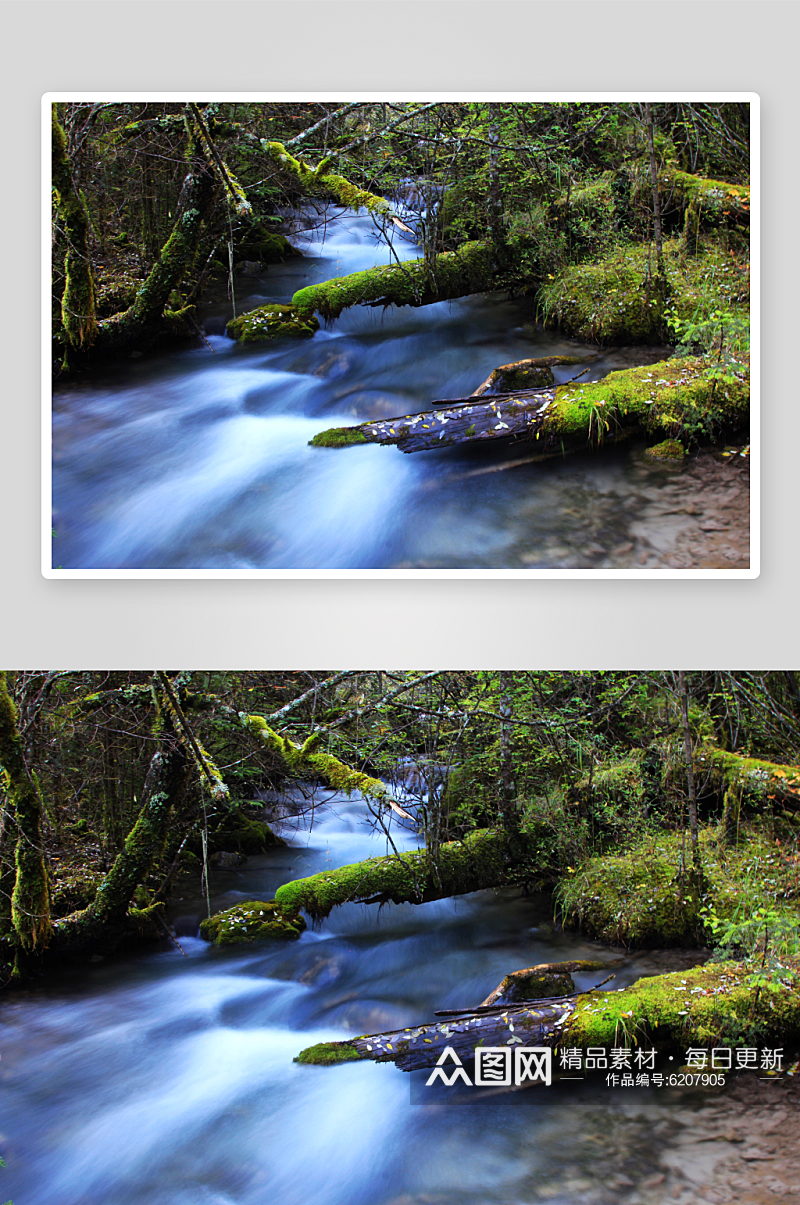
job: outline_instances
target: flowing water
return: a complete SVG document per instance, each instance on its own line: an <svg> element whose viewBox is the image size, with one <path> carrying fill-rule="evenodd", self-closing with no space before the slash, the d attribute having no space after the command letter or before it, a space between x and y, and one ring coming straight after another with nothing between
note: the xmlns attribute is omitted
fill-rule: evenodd
<svg viewBox="0 0 800 1205"><path fill-rule="evenodd" d="M376 569L743 568L748 566L748 483L729 464L706 457L680 468L650 463L639 446L533 464L531 444L446 449L405 456L394 447L310 448L307 442L321 429L428 409L431 400L468 395L500 364L527 357L567 353L592 357L588 380L614 369L661 358L665 349L598 350L535 328L524 304L494 294L414 309L356 307L308 341L240 347L223 334L232 309L227 299L207 306L202 319L208 340L194 348L132 359L55 388L53 403L53 567L67 569ZM295 238L306 257L272 267L260 280L237 279L237 311L270 301L287 301L299 287L390 261L367 217L351 215ZM394 252L402 261L419 254L412 242L396 241ZM577 370L555 370L560 382Z"/></svg>
<svg viewBox="0 0 800 1205"><path fill-rule="evenodd" d="M72 979L60 979L4 1003L0 1011L0 1150L9 1165L0 1175L0 1194L20 1205L516 1205L544 1201L575 1205L696 1200L694 1185L704 1183L726 1143L691 1146L716 1103L668 1089L608 1089L604 1083L565 1083L455 1104L437 1094L430 1105L417 1103L425 1085L389 1064L357 1063L332 1067L298 1066L293 1057L310 1043L430 1020L435 1008L475 1005L513 968L566 957L618 958L618 952L553 929L545 901L494 891L418 906L345 906L297 942L216 949L195 937L202 906L191 885L173 903L173 917L186 958L177 948L79 967ZM280 882L385 850L385 840L368 828L361 803L332 796L316 815L283 828L291 844L215 877L213 907L271 895ZM619 987L658 965L641 956L616 969ZM399 848L415 846L413 835L396 832ZM596 974L576 977L581 987L598 981Z"/></svg>

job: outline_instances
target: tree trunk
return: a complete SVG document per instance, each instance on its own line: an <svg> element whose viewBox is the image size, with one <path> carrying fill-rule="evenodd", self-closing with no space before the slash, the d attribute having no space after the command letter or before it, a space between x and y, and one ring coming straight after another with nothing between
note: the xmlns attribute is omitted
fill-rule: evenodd
<svg viewBox="0 0 800 1205"><path fill-rule="evenodd" d="M11 900L10 919L17 942L24 950L35 951L47 946L51 933L49 887L44 857L42 834L43 807L36 781L25 761L17 721L17 710L7 688L6 675L3 671L0 675L0 762L3 768L8 799L4 816L4 831L11 822L16 829L15 876Z"/></svg>
<svg viewBox="0 0 800 1205"><path fill-rule="evenodd" d="M275 901L284 912L297 912L302 908L317 920L326 917L334 907L347 902L367 902L422 903L501 885L509 866L524 853L525 842L498 830L475 830L460 841L446 842L438 848L435 868L431 864L426 850L373 858L282 885L276 892Z"/></svg>
<svg viewBox="0 0 800 1205"><path fill-rule="evenodd" d="M293 296L292 303L300 319L308 319L315 313L328 322L336 319L345 309L358 304L387 307L391 305L416 307L489 290L493 287L495 272L494 248L490 242L477 241L463 244L457 251L441 253L435 260L435 289L431 284L430 269L423 259L372 268L301 289Z"/></svg>
<svg viewBox="0 0 800 1205"><path fill-rule="evenodd" d="M658 290L663 299L666 286L666 272L663 253L663 245L658 170L656 159L654 141L654 128L651 105L646 101L645 106L645 119L650 163L653 203L653 227L656 252Z"/></svg>
<svg viewBox="0 0 800 1205"><path fill-rule="evenodd" d="M699 885L702 878L702 869L700 855L697 810L697 799L691 731L689 722L688 707L689 699L685 671L678 672L681 715L688 793L688 815L692 848L692 859L695 885Z"/></svg>
<svg viewBox="0 0 800 1205"><path fill-rule="evenodd" d="M88 220L82 200L73 183L65 133L57 118L55 105L52 109L52 184L58 217L62 224L67 246L65 265L65 282L61 305L61 316L64 333L69 347L87 348L95 342L98 330L95 315L95 290L88 243Z"/></svg>
<svg viewBox="0 0 800 1205"><path fill-rule="evenodd" d="M163 849L175 817L179 814L185 797L190 763L183 746L167 732L161 748L153 755L143 788L142 803L137 819L113 865L101 883L94 901L83 910L56 923L52 947L54 952L62 952L100 942L113 944L129 930L129 910L136 888L142 883L155 860Z"/></svg>
<svg viewBox="0 0 800 1205"><path fill-rule="evenodd" d="M106 349L117 348L151 342L171 327L182 324L183 311L170 312L167 308L170 297L194 262L204 222L213 204L215 188L215 172L187 121L189 144L187 154L188 170L180 193L175 224L156 262L129 309L100 323L98 330L98 347Z"/></svg>
<svg viewBox="0 0 800 1205"><path fill-rule="evenodd" d="M505 243L505 235L503 227L503 215L500 182L497 118L497 106L489 103L489 123L488 140L490 144L489 161L489 231L491 239L497 249L501 249Z"/></svg>
<svg viewBox="0 0 800 1205"><path fill-rule="evenodd" d="M503 826L508 831L513 831L519 825L515 805L515 787L511 740L513 729L513 673L506 671L500 671L500 702L499 709L502 717L500 729L500 769L498 786L500 798L500 809Z"/></svg>

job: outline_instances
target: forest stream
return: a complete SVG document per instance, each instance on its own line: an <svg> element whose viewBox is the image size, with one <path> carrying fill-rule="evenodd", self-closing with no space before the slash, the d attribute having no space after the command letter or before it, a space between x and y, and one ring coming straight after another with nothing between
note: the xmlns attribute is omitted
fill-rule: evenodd
<svg viewBox="0 0 800 1205"><path fill-rule="evenodd" d="M796 1200L797 1100L789 1083L736 1082L705 1093L665 1087L608 1088L602 1078L477 1097L424 1101L424 1073L405 1074L391 1064L353 1063L332 1067L297 1065L294 1056L310 1043L430 1020L434 1009L476 1004L513 968L566 958L619 959L620 951L554 928L547 900L492 890L420 906L343 906L295 943L214 948L195 936L204 908L193 879L173 896L172 917L181 947L90 964L5 1002L0 1011L0 1149L7 1161L2 1192L19 1205L518 1205L547 1201L561 1205L594 1205L739 1200L755 1203ZM366 824L362 801L326 794L312 821L294 818L281 828L290 845L213 876L212 909L243 899L270 897L281 882L386 851L386 841ZM697 961L696 952L663 951L629 956L616 969L615 986ZM416 847L414 835L395 830L398 849ZM597 973L576 976L581 989L597 982Z"/></svg>
<svg viewBox="0 0 800 1205"><path fill-rule="evenodd" d="M260 570L339 569L740 569L749 567L749 484L747 460L700 453L680 466L649 461L641 444L535 463L532 444L444 449L409 455L376 444L337 450L307 446L320 429L425 410L433 400L470 394L496 366L523 358L566 354L592 358L586 380L597 380L614 369L655 362L670 352L663 348L596 349L531 325L530 306L494 293L412 309L354 307L310 340L239 346L223 333L233 305L225 298L201 311L205 340L193 348L130 358L55 386L53 435L54 569ZM287 301L301 287L389 261L369 216L351 214L292 237L305 256L272 266L259 279L236 278L236 312L272 301ZM393 255L401 260L417 257L418 248L397 236ZM557 383L575 376L575 367L555 369Z"/></svg>

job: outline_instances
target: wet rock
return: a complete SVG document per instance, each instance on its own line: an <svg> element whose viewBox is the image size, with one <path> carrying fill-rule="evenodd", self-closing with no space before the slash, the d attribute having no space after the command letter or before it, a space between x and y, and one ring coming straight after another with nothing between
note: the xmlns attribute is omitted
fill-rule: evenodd
<svg viewBox="0 0 800 1205"><path fill-rule="evenodd" d="M237 867L247 860L245 856L239 852L227 851L216 851L209 859L211 866L221 869L232 869Z"/></svg>
<svg viewBox="0 0 800 1205"><path fill-rule="evenodd" d="M200 936L216 945L231 945L266 939L293 940L299 938L307 925L301 916L282 911L271 901L251 901L240 903L203 921L200 926Z"/></svg>
<svg viewBox="0 0 800 1205"><path fill-rule="evenodd" d="M234 274L239 276L250 277L257 277L261 275L264 269L264 265L257 261L242 260L234 265Z"/></svg>

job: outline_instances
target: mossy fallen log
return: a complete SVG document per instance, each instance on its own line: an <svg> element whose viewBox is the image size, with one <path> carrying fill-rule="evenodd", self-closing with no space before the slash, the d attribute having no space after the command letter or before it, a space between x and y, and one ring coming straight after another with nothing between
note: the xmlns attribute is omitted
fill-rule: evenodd
<svg viewBox="0 0 800 1205"><path fill-rule="evenodd" d="M575 991L572 973L598 970L610 964L597 960L569 960L563 962L539 964L509 973L481 1004L480 1008L516 1003L520 1001L567 996Z"/></svg>
<svg viewBox="0 0 800 1205"><path fill-rule="evenodd" d="M498 367L469 397L431 402L432 410L415 415L368 422L356 427L330 429L317 434L310 442L311 446L342 447L366 442L395 443L404 452L420 451L449 444L475 442L530 434L555 396L553 366L580 363L577 357L554 356L522 360Z"/></svg>
<svg viewBox="0 0 800 1205"><path fill-rule="evenodd" d="M402 263L375 267L304 288L293 294L292 303L300 319L307 319L316 313L326 321L334 321L346 308L361 304L387 307L391 305L417 307L444 300L449 300L492 289L496 271L495 248L490 242L476 241L464 244L454 252L445 252L438 256L431 268L423 259Z"/></svg>
<svg viewBox="0 0 800 1205"><path fill-rule="evenodd" d="M423 903L500 885L509 864L519 854L515 847L524 838L511 836L499 830L487 829L473 831L461 841L448 842L439 847L435 859L425 850L372 858L285 884L276 890L275 901L285 912L296 913L303 909L316 920L326 917L335 906L350 902L366 902Z"/></svg>
<svg viewBox="0 0 800 1205"><path fill-rule="evenodd" d="M800 765L782 764L703 745L695 754L695 761L700 772L711 771L712 775L719 776L726 789L738 789L746 799L748 795L757 801L763 801L765 796L774 799L793 810L800 810Z"/></svg>
<svg viewBox="0 0 800 1205"><path fill-rule="evenodd" d="M711 178L701 177L673 168L666 168L659 172L659 184L661 189L673 188L686 207L694 202L701 205L703 209L718 216L728 218L737 223L748 224L750 219L750 185L739 185Z"/></svg>
<svg viewBox="0 0 800 1205"><path fill-rule="evenodd" d="M664 1053L694 1049L709 1051L751 1044L780 1050L800 1039L800 959L789 960L771 992L760 990L756 978L745 964L737 962L710 963L689 970L641 979L629 987L616 991L595 990L574 997L513 1006L486 1014L476 1013L379 1034L361 1035L343 1041L317 1044L299 1053L296 1062L327 1065L353 1060L391 1061L405 1071L433 1067L448 1046L465 1062L474 1056L475 1047L529 1045L585 1050L590 1047L641 1049ZM681 1060L666 1065L670 1072L678 1069Z"/></svg>
<svg viewBox="0 0 800 1205"><path fill-rule="evenodd" d="M722 380L716 378L704 357L683 357L611 373L600 381L582 384L577 381L548 388L475 397L434 404L434 410L319 432L310 442L312 446L341 447L361 443L395 444L404 452L512 438L535 441L537 453L545 457L605 445L612 446L637 434L656 441L671 440L671 457L676 458L678 449L747 432L749 417L749 371L744 363Z"/></svg>

